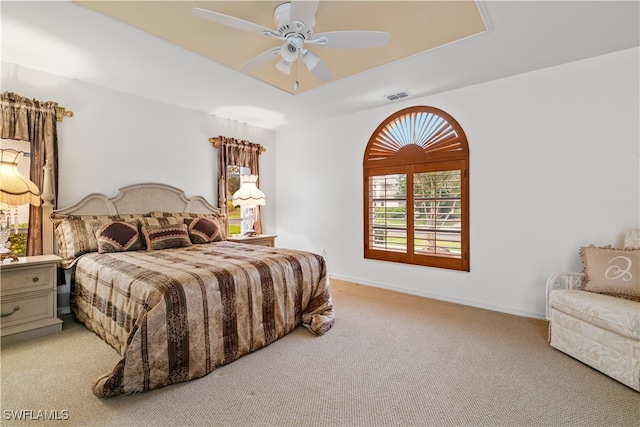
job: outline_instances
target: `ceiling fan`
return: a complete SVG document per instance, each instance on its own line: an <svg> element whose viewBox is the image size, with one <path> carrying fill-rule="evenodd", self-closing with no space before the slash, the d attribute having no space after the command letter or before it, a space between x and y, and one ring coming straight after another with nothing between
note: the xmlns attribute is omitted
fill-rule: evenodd
<svg viewBox="0 0 640 427"><path fill-rule="evenodd" d="M388 45L390 40L390 33L379 31L337 31L313 34L319 0L292 0L276 7L274 11L274 19L277 31L258 24L220 13L200 8L193 8L193 15L230 27L270 37L283 43L262 53L251 59L239 68L241 72L246 73L263 66L279 57L279 61L276 65L277 70L290 75L292 66L299 58L309 72L322 82L330 81L333 77L329 69L324 62L307 47L311 46L333 48L369 48L382 47ZM298 81L296 80L294 90L298 88Z"/></svg>

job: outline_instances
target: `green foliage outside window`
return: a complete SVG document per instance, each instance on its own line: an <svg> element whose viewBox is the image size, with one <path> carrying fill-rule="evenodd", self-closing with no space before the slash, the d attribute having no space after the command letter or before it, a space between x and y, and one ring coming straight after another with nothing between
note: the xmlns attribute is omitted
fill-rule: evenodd
<svg viewBox="0 0 640 427"><path fill-rule="evenodd" d="M234 206L230 200L227 205L228 213L228 218L231 220L235 219L240 221L241 217L241 210L239 206ZM241 227L240 223L233 223L232 224L230 220L229 227L229 234L233 235L234 234L241 234Z"/></svg>

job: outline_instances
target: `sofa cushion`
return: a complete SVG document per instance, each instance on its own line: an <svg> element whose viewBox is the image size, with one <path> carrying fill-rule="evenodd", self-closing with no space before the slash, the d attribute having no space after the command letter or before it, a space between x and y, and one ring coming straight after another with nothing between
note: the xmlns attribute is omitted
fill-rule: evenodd
<svg viewBox="0 0 640 427"><path fill-rule="evenodd" d="M583 267L582 271L584 275L583 284L584 290L640 301L640 249L619 249L608 247L600 247L590 246L580 248L580 255Z"/></svg>
<svg viewBox="0 0 640 427"><path fill-rule="evenodd" d="M612 296L579 290L556 289L549 292L549 301L552 308L605 329L635 340L640 340L640 302L633 301Z"/></svg>

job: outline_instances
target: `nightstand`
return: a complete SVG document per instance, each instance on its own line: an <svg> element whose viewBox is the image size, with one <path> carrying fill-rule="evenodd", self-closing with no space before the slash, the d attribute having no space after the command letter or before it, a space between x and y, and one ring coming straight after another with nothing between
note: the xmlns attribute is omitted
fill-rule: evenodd
<svg viewBox="0 0 640 427"><path fill-rule="evenodd" d="M0 332L2 344L48 335L62 330L62 320L57 318L57 266L61 259L55 255L44 255L40 256L21 257L18 262L5 262L0 265L0 303L1 307Z"/></svg>
<svg viewBox="0 0 640 427"><path fill-rule="evenodd" d="M277 235L270 235L263 234L259 235L247 237L243 236L230 236L225 240L233 242L265 246L274 247L275 243L274 242Z"/></svg>

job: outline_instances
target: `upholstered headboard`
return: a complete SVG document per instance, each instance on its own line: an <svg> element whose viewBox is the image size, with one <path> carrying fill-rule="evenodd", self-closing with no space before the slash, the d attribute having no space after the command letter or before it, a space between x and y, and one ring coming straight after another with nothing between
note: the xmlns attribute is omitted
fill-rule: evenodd
<svg viewBox="0 0 640 427"><path fill-rule="evenodd" d="M117 194L112 197L97 193L90 194L71 206L53 211L56 215L107 215L130 214L146 214L152 211L175 212L207 213L220 214L221 210L208 202L204 197L198 196L187 198L182 190L168 185L156 183L142 183L124 187L118 190ZM43 246L47 245L47 239L49 239L50 245L53 249L53 232L43 234Z"/></svg>

